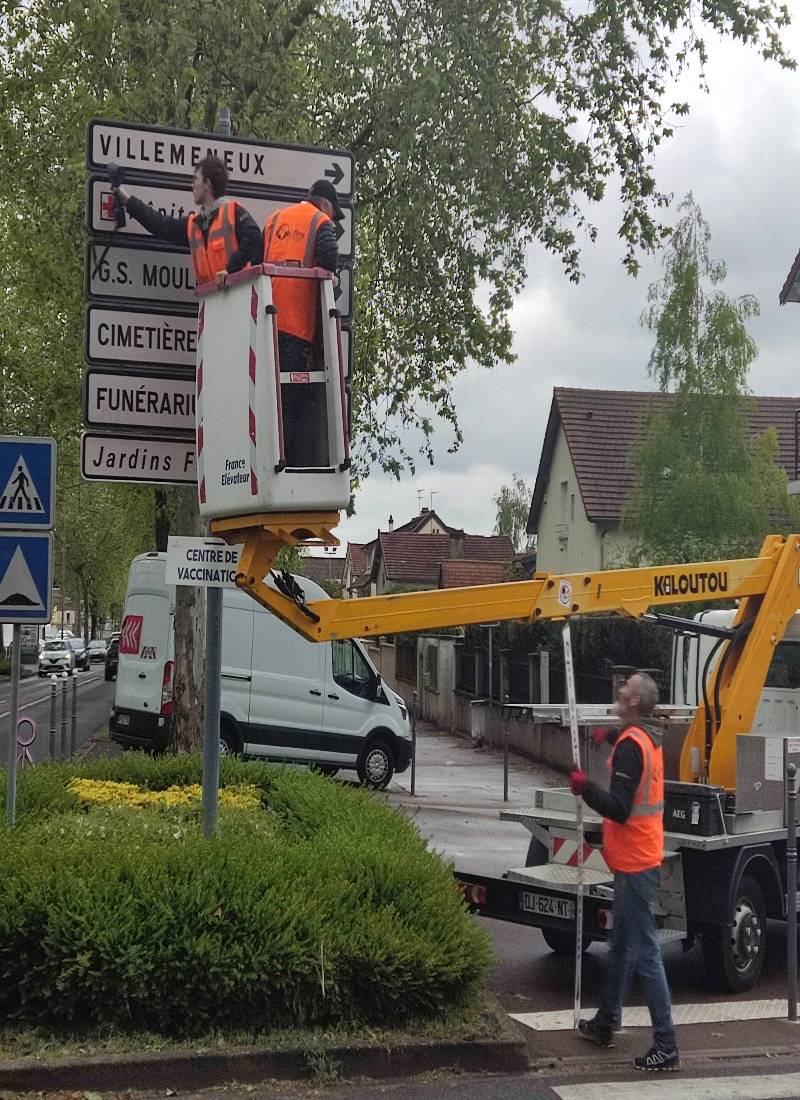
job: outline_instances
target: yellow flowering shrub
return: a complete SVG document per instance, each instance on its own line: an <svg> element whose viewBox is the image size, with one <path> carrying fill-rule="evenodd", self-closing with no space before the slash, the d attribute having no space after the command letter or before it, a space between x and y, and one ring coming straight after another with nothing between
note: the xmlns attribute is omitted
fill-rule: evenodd
<svg viewBox="0 0 800 1100"><path fill-rule="evenodd" d="M163 808L186 807L192 808L199 805L202 793L200 784L193 784L181 786L174 785L164 790L150 790L129 782L102 780L74 777L67 783L67 789L87 807L95 806L122 805L139 809L146 806ZM240 784L219 789L219 802L222 807L243 810L257 810L261 803L261 791L253 784Z"/></svg>

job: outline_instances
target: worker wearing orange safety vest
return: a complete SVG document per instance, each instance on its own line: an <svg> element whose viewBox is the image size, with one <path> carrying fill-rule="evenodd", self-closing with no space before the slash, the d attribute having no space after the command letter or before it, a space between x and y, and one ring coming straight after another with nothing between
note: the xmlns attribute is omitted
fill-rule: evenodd
<svg viewBox="0 0 800 1100"><path fill-rule="evenodd" d="M613 940L609 966L598 1013L592 1018L579 1021L579 1033L602 1048L613 1047L613 1031L620 1029L623 1005L632 977L637 972L644 986L653 1026L653 1045L646 1055L633 1060L636 1069L654 1072L680 1069L680 1062L672 1018L670 994L664 970L653 909L663 854L663 816L664 782L662 735L644 720L652 716L658 697L658 689L651 677L641 672L632 674L619 690L615 710L622 724L620 731L595 730L593 737L597 746L607 739L614 746L609 762L611 777L608 790L590 781L582 769L573 769L569 778L572 791L603 817L604 840L603 855L614 876Z"/></svg>
<svg viewBox="0 0 800 1100"><path fill-rule="evenodd" d="M328 180L318 180L311 187L305 200L280 209L269 216L264 227L263 263L280 266L309 268L320 267L335 273L338 263L337 233L335 225L343 216L334 187ZM313 355L320 311L319 281L299 277L282 279L276 276L272 281L272 295L276 313L280 371L301 375L313 370ZM300 450L294 448L298 435L298 420L304 395L300 384L290 383L281 387L284 438L288 465L304 465Z"/></svg>
<svg viewBox="0 0 800 1100"><path fill-rule="evenodd" d="M129 214L142 224L150 233L164 240L189 246L192 257L195 283L223 282L225 274L231 274L261 260L261 233L256 222L240 203L227 196L228 176L223 161L210 154L198 163L194 172L192 194L199 211L184 215L181 208L178 218L163 214L120 188L116 189Z"/></svg>

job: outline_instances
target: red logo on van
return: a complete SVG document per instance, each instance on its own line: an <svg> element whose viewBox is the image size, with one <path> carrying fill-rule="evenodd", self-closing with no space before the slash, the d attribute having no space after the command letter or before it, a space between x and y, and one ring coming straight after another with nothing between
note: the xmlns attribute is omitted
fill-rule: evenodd
<svg viewBox="0 0 800 1100"><path fill-rule="evenodd" d="M119 641L119 654L138 654L140 646L143 621L143 616L139 615L129 615L125 617L122 626Z"/></svg>

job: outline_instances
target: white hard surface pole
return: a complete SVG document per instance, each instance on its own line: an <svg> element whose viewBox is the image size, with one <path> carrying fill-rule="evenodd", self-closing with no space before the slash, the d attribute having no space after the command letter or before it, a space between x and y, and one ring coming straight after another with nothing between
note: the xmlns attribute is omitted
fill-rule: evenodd
<svg viewBox="0 0 800 1100"><path fill-rule="evenodd" d="M583 798L576 795L577 843L576 943L575 956L574 1018L574 1026L577 1030L581 1006L582 948L583 934L583 897L584 841ZM567 621L562 630L566 682L568 699L573 766L580 769L580 752L577 707L570 627Z"/></svg>

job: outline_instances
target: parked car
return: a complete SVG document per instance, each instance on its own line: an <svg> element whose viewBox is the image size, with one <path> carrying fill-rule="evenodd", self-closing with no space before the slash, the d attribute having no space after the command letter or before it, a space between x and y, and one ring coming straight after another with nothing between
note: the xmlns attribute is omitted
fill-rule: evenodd
<svg viewBox="0 0 800 1100"><path fill-rule="evenodd" d="M75 658L75 667L84 671L89 671L90 667L90 657L88 648L82 638L71 638L66 640L73 651Z"/></svg>
<svg viewBox="0 0 800 1100"><path fill-rule="evenodd" d="M89 642L88 650L90 661L105 661L107 647L107 643L105 639L94 639Z"/></svg>
<svg viewBox="0 0 800 1100"><path fill-rule="evenodd" d="M106 681L116 680L118 665L119 631L111 635L105 655L105 668L104 677Z"/></svg>
<svg viewBox="0 0 800 1100"><path fill-rule="evenodd" d="M62 639L51 639L44 642L38 660L38 672L39 676L55 673L66 672L71 676L74 671L76 662L75 653L70 644L71 639L67 638Z"/></svg>

